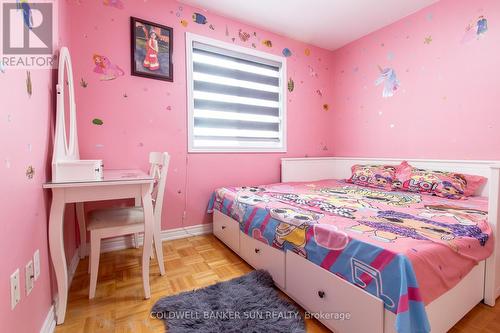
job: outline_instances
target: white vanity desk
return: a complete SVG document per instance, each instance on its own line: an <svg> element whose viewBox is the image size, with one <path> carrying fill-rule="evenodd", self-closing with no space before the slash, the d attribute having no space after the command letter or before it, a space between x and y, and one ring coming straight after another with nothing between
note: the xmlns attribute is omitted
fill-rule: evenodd
<svg viewBox="0 0 500 333"><path fill-rule="evenodd" d="M153 241L153 231L154 227L153 210L150 188L153 183L153 177L140 170L104 170L104 179L95 181L71 182L49 182L43 185L44 188L52 190L52 201L49 220L49 244L52 263L55 271L58 291L56 298L56 312L57 324L63 324L65 317L68 293L68 271L66 261L63 236L64 215L65 203L76 203L78 220L80 225L80 234L82 242L80 257L84 255L85 248L86 232L83 221L84 217L82 202L131 198L141 198L145 217L145 228L142 261L142 275L145 298L150 298L149 267Z"/></svg>

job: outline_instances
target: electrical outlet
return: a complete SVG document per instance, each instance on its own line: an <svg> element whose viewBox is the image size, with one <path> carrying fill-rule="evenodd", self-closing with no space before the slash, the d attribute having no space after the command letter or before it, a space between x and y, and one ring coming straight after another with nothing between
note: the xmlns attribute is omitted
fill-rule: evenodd
<svg viewBox="0 0 500 333"><path fill-rule="evenodd" d="M16 305L20 302L20 286L19 279L20 281L19 269L15 269L17 270L10 276L11 296L11 309L14 309Z"/></svg>
<svg viewBox="0 0 500 333"><path fill-rule="evenodd" d="M35 281L39 278L40 274L40 253L38 249L37 249L34 254L33 258L34 266L34 277Z"/></svg>
<svg viewBox="0 0 500 333"><path fill-rule="evenodd" d="M29 295L31 292L33 288L34 282L34 272L33 261L31 260L26 264L25 269L25 275L26 291L26 295Z"/></svg>

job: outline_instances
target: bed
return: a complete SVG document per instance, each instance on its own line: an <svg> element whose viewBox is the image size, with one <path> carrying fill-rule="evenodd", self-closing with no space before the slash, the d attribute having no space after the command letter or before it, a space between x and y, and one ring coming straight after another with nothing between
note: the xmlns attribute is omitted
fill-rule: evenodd
<svg viewBox="0 0 500 333"><path fill-rule="evenodd" d="M466 200L453 200L405 192L390 192L357 186L338 179L348 178L351 164L374 163L397 164L398 160L389 160L326 158L282 159L282 183L251 187L228 187L215 190L208 208L214 211L214 234L254 267L268 269L279 287L331 329L340 332L370 331L375 332L429 332L445 332L471 308L483 299L488 304L493 304L497 294L495 271L497 267L493 238L498 212L498 168L492 162L410 161L420 167L446 171L450 170L482 175L489 178L488 185L481 189L479 195ZM450 310L442 312L443 305Z"/></svg>

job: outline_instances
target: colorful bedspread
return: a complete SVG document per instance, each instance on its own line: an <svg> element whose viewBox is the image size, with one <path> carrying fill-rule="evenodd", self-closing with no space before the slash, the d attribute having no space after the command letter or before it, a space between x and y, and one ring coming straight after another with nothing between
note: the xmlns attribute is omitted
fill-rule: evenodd
<svg viewBox="0 0 500 333"><path fill-rule="evenodd" d="M457 284L477 263L491 255L493 247L492 233L487 221L487 198L473 197L466 200L453 200L406 192L387 192L370 188L361 187L336 180L326 180L306 183L284 183L255 187L221 188L215 191L209 203L209 211L216 209L238 221L241 230L252 237L278 249L292 251L381 299L387 309L396 314L396 331L401 332L429 332L430 328L425 310L426 305Z"/></svg>

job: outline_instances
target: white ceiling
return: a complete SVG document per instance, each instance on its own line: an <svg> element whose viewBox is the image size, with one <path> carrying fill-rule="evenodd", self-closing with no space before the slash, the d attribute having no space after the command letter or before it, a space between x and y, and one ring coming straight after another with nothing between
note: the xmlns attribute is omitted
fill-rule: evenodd
<svg viewBox="0 0 500 333"><path fill-rule="evenodd" d="M180 0L180 2L213 12L272 32L328 49L333 50L396 21L429 5L439 0Z"/></svg>

